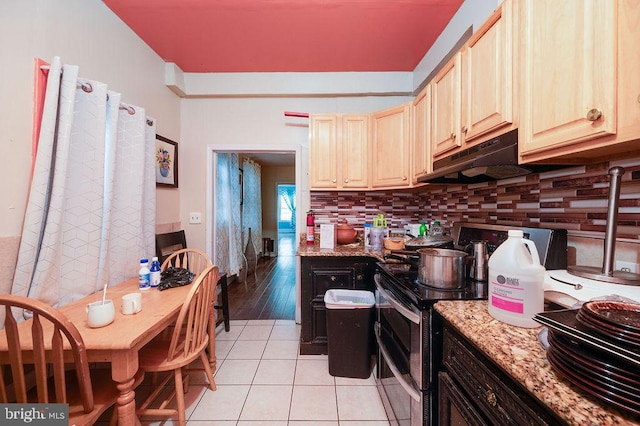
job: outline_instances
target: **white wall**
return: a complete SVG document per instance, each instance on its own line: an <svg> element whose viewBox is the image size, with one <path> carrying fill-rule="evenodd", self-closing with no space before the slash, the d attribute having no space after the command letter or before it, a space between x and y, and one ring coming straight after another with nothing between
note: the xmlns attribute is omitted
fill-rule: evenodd
<svg viewBox="0 0 640 426"><path fill-rule="evenodd" d="M164 62L99 0L1 0L0 5L0 90L2 102L0 106L0 142L4 160L0 169L0 175L3 186L0 201L0 271L0 292L5 292L12 277L28 192L31 163L31 144L33 103L34 57L49 61L54 56L60 56L63 62L80 66L80 76L108 83L110 89L123 93L122 102L145 107L147 115L157 119L157 132L175 140L180 134L179 112L181 100L164 85ZM164 217L178 217L179 192L165 190L158 193L158 202L168 207L158 210L158 222Z"/></svg>
<svg viewBox="0 0 640 426"><path fill-rule="evenodd" d="M224 150L235 149L279 149L284 146L294 150L299 149L301 153L301 163L296 165L301 171L302 179L298 184L298 192L301 198L301 204L297 206L298 212L305 212L309 209L308 170L308 147L309 137L308 120L285 117L283 112L290 111L313 113L342 113L353 112L367 113L410 101L411 97L389 97L289 98L259 98L183 99L181 111L182 123L180 161L180 186L190 188L182 191L181 214L190 245L205 248L206 232L213 232L206 227L212 218L203 213L207 211L206 199L207 181L205 158L211 153L211 146L224 146ZM202 223L197 225L188 223L185 219L190 211L203 211Z"/></svg>

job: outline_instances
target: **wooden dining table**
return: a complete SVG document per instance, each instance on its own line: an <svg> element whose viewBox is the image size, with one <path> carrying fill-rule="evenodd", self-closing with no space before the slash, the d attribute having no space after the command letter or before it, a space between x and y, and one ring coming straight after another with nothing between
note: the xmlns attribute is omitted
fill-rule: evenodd
<svg viewBox="0 0 640 426"><path fill-rule="evenodd" d="M106 362L111 364L111 374L120 394L117 401L118 424L125 426L139 424L136 413L134 382L139 366L139 350L174 322L183 304L184 299L191 288L191 284L162 291L156 289L142 290L142 310L136 314L128 315L123 314L121 308L122 295L139 291L137 277L107 288L107 299L113 300L116 312L114 321L109 325L98 328L92 328L87 325L86 304L101 300L102 292L93 294L58 308L63 313L76 325L85 343L89 362ZM20 331L24 330L25 337L30 336L29 320L20 324ZM0 356L7 353L6 339L0 337ZM210 361L215 365L215 355L210 353ZM211 335L216 330L210 330Z"/></svg>

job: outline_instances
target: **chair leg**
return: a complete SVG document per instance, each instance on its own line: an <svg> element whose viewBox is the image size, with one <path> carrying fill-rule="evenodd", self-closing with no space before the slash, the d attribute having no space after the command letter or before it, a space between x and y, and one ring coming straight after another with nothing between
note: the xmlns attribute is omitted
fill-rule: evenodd
<svg viewBox="0 0 640 426"><path fill-rule="evenodd" d="M230 320L229 311L228 288L228 284L225 276L221 281L221 290L222 308L224 319L225 331L228 332L230 331Z"/></svg>
<svg viewBox="0 0 640 426"><path fill-rule="evenodd" d="M186 426L185 402L184 399L184 390L182 378L182 372L180 368L174 370L175 391L176 391L175 395L177 404L178 418L179 425Z"/></svg>
<svg viewBox="0 0 640 426"><path fill-rule="evenodd" d="M205 373L209 382L209 386L214 392L217 388L214 378L213 377L213 371L204 353L201 353L200 357L204 368L205 369Z"/></svg>
<svg viewBox="0 0 640 426"><path fill-rule="evenodd" d="M209 346L206 348L209 353L209 365L215 372L217 367L216 346L216 322L215 309L212 309L209 315L209 326L206 333L209 333Z"/></svg>

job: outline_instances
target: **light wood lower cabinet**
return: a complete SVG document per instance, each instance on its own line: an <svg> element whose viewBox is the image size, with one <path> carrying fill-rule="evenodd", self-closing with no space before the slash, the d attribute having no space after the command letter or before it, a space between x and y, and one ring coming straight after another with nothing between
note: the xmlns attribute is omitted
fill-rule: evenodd
<svg viewBox="0 0 640 426"><path fill-rule="evenodd" d="M407 103L380 111L373 114L372 163L372 189L409 187L411 183L410 174L410 162L409 158L410 150L411 103Z"/></svg>

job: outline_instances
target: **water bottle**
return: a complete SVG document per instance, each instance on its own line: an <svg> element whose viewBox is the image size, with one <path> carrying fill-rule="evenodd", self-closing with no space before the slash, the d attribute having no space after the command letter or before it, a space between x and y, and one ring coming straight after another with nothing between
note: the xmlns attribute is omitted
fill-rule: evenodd
<svg viewBox="0 0 640 426"><path fill-rule="evenodd" d="M158 286L161 280L161 272L160 265L158 259L158 257L153 257L150 269L150 287L155 288Z"/></svg>
<svg viewBox="0 0 640 426"><path fill-rule="evenodd" d="M440 221L433 221L430 226L429 231L430 235L435 236L442 236L443 234L443 229L442 229Z"/></svg>
<svg viewBox="0 0 640 426"><path fill-rule="evenodd" d="M508 230L508 237L494 252L489 259L488 266L488 310L490 315L498 320L519 327L532 328L540 325L531 318L536 314L544 310L544 285L545 268L541 265L535 244L531 241L524 238L522 230Z"/></svg>
<svg viewBox="0 0 640 426"><path fill-rule="evenodd" d="M144 258L140 260L140 268L138 273L139 283L139 290L146 290L150 288L150 271L148 261L148 259Z"/></svg>

